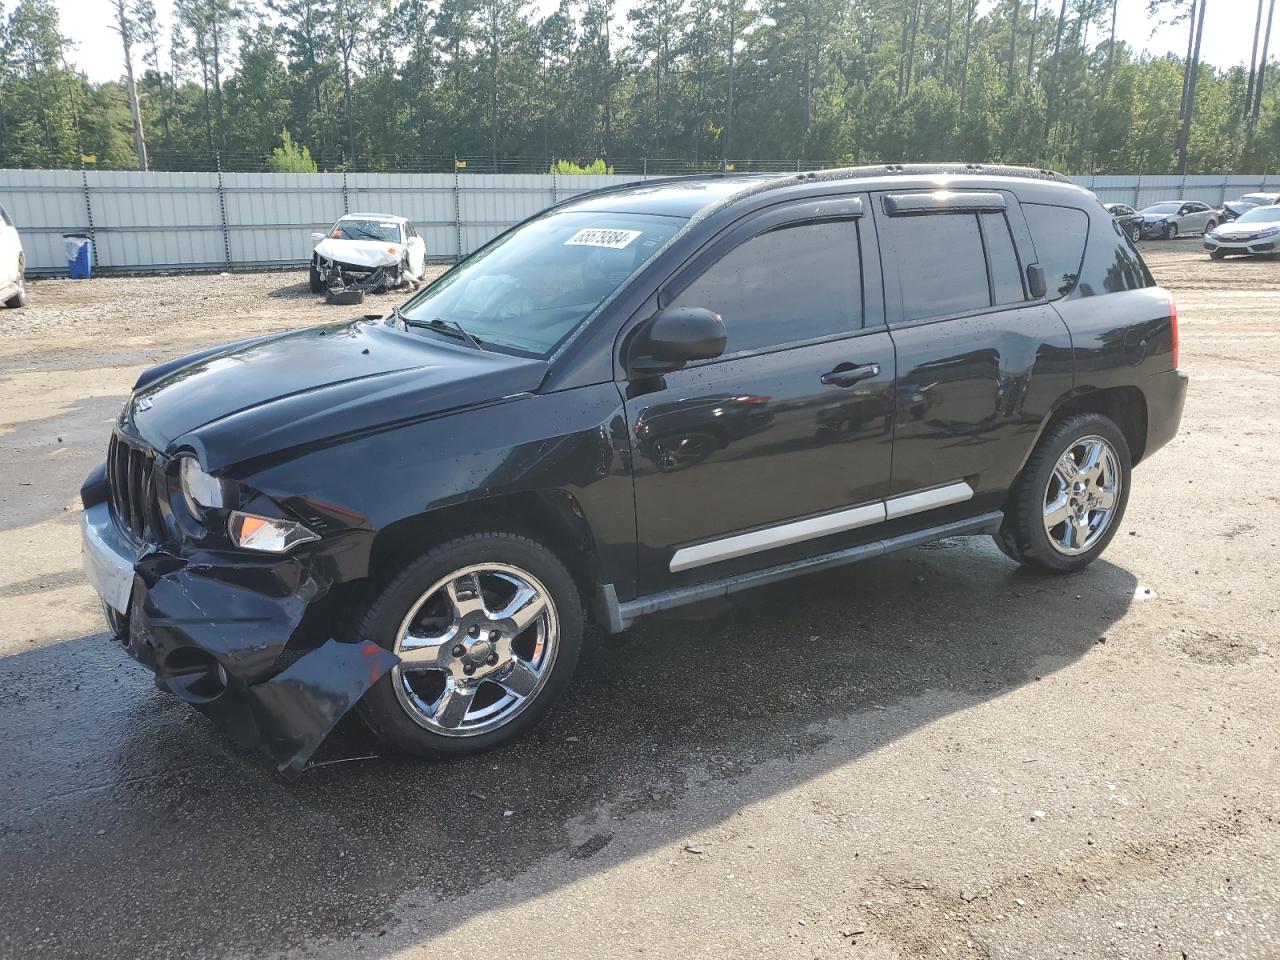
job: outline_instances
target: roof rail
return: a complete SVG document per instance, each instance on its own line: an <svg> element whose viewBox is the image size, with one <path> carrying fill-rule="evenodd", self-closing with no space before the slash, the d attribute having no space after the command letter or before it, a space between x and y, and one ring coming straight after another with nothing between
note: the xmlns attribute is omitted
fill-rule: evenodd
<svg viewBox="0 0 1280 960"><path fill-rule="evenodd" d="M1070 184L1068 177L1047 169L1013 165L949 162L941 163L893 163L832 168L822 170L779 173L721 172L666 177L662 176L603 187L579 193L558 202L551 209L585 198L624 192L652 182L677 183L727 179L757 180L754 186L722 199L712 206L720 207L746 196L799 183L839 180L857 180L899 175L908 176L979 175L1036 179Z"/></svg>

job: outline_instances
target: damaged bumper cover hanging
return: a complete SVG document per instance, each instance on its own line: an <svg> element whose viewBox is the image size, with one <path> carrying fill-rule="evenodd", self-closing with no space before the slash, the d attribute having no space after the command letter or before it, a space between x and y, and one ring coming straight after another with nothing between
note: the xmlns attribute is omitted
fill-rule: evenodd
<svg viewBox="0 0 1280 960"><path fill-rule="evenodd" d="M139 551L116 527L106 501L86 506L82 522L85 572L106 606L108 619L124 650L154 673L157 684L207 715L239 743L266 753L285 774L298 774L334 726L399 659L373 642L347 643L331 639L311 649L296 650L289 647L309 604L328 589L298 559L288 556L242 557L207 550L184 558L150 546Z"/></svg>

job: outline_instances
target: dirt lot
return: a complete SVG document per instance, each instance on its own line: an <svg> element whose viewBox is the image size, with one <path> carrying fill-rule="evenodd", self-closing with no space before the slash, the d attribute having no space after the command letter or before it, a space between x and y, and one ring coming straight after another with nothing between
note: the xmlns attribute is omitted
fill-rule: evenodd
<svg viewBox="0 0 1280 960"><path fill-rule="evenodd" d="M330 764L288 783L153 685L104 635L96 602L79 571L76 489L104 450L110 423L142 367L207 344L336 317L287 274L31 283L32 308L0 314L0 740L0 955L7 957L600 957L1261 958L1280 958L1280 585L1275 562L1280 499L1273 479L1280 419L1280 263L1210 262L1186 242L1148 248L1152 270L1178 297L1191 390L1181 436L1139 469L1123 528L1102 562L1069 579L1020 572L983 539L958 540L743 595L721 610L690 610L590 644L567 700L530 738L479 759L434 765L376 759ZM350 723L322 758L360 757L372 749L360 727Z"/></svg>

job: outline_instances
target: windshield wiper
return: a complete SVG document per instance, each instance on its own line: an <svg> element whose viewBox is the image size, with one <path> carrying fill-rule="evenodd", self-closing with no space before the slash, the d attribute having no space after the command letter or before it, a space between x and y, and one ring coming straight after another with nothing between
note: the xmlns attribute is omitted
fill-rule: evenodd
<svg viewBox="0 0 1280 960"><path fill-rule="evenodd" d="M481 341L470 333L457 322L438 317L425 321L416 320L408 317L398 307L393 307L393 314L407 327L415 327L431 329L463 340L476 349L483 351L484 347Z"/></svg>

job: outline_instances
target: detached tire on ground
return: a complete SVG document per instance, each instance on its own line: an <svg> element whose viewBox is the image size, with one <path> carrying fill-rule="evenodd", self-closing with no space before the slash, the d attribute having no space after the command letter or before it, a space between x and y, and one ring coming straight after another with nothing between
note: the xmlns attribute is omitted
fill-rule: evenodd
<svg viewBox="0 0 1280 960"><path fill-rule="evenodd" d="M518 534L494 531L455 538L433 547L403 567L372 600L356 624L354 638L373 641L399 655L402 660L367 693L360 706L370 726L386 743L402 752L425 757L455 756L486 750L516 738L535 725L568 684L580 653L583 629L582 601L572 577L557 557L541 544Z"/></svg>
<svg viewBox="0 0 1280 960"><path fill-rule="evenodd" d="M1131 477L1131 454L1123 433L1112 420L1095 412L1071 416L1050 428L1042 437L1011 490L1002 526L994 540L1006 555L1027 566L1051 572L1070 572L1083 569L1100 555L1117 531L1126 507Z"/></svg>

